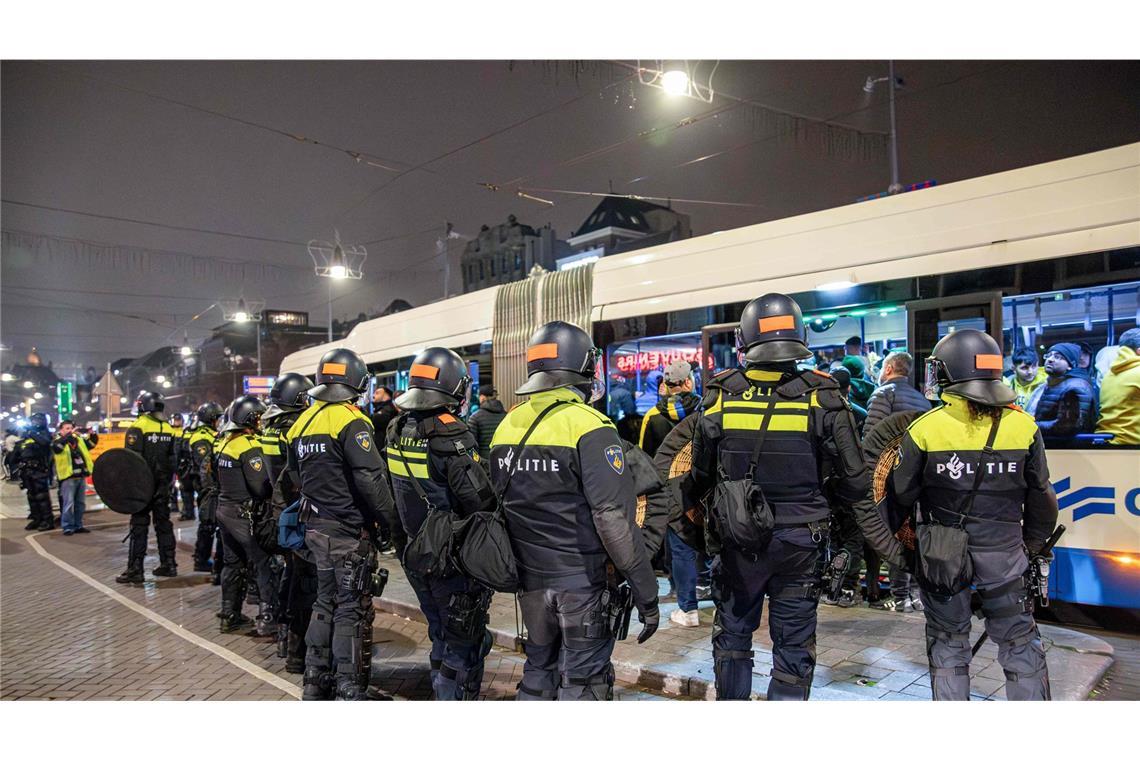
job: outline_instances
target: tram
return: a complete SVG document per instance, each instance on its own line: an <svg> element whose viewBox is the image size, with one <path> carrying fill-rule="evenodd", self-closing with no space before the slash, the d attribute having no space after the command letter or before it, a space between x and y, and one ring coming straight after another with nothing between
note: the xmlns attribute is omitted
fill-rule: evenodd
<svg viewBox="0 0 1140 760"><path fill-rule="evenodd" d="M735 364L732 329L748 299L772 290L794 295L809 325L809 343L822 365L843 355L846 338L860 336L870 361L891 349L906 348L919 369L938 339L959 326L986 330L1003 345L1007 360L1018 347L1033 346L1039 354L1058 341L1085 343L1099 359L1111 354L1118 336L1140 322L1140 142L1085 155L605 257L586 264L470 293L359 324L343 339L286 356L279 371L311 374L324 351L340 345L358 352L375 372L402 388L414 353L430 345L450 346L469 361L475 383L492 381L508 406L525 375L525 343L535 326L552 319L571 321L591 331L603 354L607 385L625 384L641 413L657 401L657 373L673 358L687 358L701 367L701 377ZM1140 449L1113 444L1107 436L1091 434L1047 450L1048 460L1066 531L1057 550L1050 581L1054 598L1067 602L1130 610L1140 609Z"/></svg>

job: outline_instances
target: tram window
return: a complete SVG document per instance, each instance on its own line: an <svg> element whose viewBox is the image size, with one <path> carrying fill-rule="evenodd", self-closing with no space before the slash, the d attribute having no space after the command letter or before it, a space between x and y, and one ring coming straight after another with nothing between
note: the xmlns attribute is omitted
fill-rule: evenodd
<svg viewBox="0 0 1140 760"><path fill-rule="evenodd" d="M1122 333L1136 327L1140 315L1139 282L1065 290L1003 298L1003 321L1007 359L1007 380L1018 392L1025 409L1039 420L1047 447L1064 448L1104 445L1136 445L1140 438L1140 399L1121 393L1120 371L1112 371ZM1038 358L1038 377L1018 380L1010 357L1018 351L1027 359L1026 348Z"/></svg>
<svg viewBox="0 0 1140 760"><path fill-rule="evenodd" d="M700 332L693 332L653 337L614 344L607 348L608 391L617 383L623 383L634 398L637 413L643 415L658 402L661 378L664 368L670 363L677 360L689 361L696 367L700 366L701 356ZM697 372L694 377L695 392L700 393L700 378Z"/></svg>

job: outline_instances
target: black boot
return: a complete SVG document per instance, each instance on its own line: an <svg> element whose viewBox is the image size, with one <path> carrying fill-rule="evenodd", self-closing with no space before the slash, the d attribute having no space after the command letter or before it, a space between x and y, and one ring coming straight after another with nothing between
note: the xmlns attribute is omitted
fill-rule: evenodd
<svg viewBox="0 0 1140 760"><path fill-rule="evenodd" d="M288 650L289 636L288 623L282 622L278 622L276 628L276 656L283 659L288 657Z"/></svg>
<svg viewBox="0 0 1140 760"><path fill-rule="evenodd" d="M240 613L224 613L220 621L219 629L221 633L226 634L235 632L243 629L247 627L252 623L251 619Z"/></svg>
<svg viewBox="0 0 1140 760"><path fill-rule="evenodd" d="M125 584L143 583L145 579L144 576L141 558L137 561L129 560L127 569L114 580L118 583Z"/></svg>
<svg viewBox="0 0 1140 760"><path fill-rule="evenodd" d="M256 619L256 634L259 636L273 636L276 632L276 609L271 605L263 602L259 604L258 613Z"/></svg>
<svg viewBox="0 0 1140 760"><path fill-rule="evenodd" d="M331 699L334 682L333 676L326 668L315 666L309 666L304 669L302 701L326 701Z"/></svg>
<svg viewBox="0 0 1140 760"><path fill-rule="evenodd" d="M164 563L155 568L153 572L153 576L166 577L177 577L177 565L172 562L170 563Z"/></svg>
<svg viewBox="0 0 1140 760"><path fill-rule="evenodd" d="M25 528L26 531L38 530L40 523L38 517L35 517L30 519Z"/></svg>
<svg viewBox="0 0 1140 760"><path fill-rule="evenodd" d="M195 560L193 567L193 572L212 572L212 568L211 564L209 560L203 562Z"/></svg>
<svg viewBox="0 0 1140 760"><path fill-rule="evenodd" d="M286 642L287 646L285 670L290 673L301 673L305 672L305 660L307 648L305 643L304 636L289 630Z"/></svg>

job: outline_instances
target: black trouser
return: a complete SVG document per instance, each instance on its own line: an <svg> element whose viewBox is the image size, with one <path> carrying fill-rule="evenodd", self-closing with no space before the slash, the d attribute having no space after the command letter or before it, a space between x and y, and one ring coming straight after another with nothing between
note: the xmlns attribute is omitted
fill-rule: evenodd
<svg viewBox="0 0 1140 760"><path fill-rule="evenodd" d="M260 603L275 611L277 594L268 555L261 549L252 533L249 518L244 514L240 505L227 502L218 502L217 517L221 528L224 551L224 561L222 577L223 614L235 614L240 612L244 591L242 580L247 572L250 580L257 585Z"/></svg>
<svg viewBox="0 0 1140 760"><path fill-rule="evenodd" d="M747 700L751 696L753 664L752 637L761 620L765 596L769 598L769 630L773 645L773 665L767 695L768 700L807 700L815 668L817 611L821 570L819 563L821 544L814 539L812 531L805 527L777 528L767 549L755 558L726 546L713 564L713 591L716 608L712 637L717 700Z"/></svg>
<svg viewBox="0 0 1140 760"><path fill-rule="evenodd" d="M305 680L306 686L327 682L330 675L334 675L338 694L344 695L354 688L360 693L367 687L371 672L371 642L374 613L370 588L360 592L346 586L346 578L352 569L350 565L364 534L362 529L349 527L341 522L313 515L307 524L304 555L316 566L318 586L310 623L305 638L307 648Z"/></svg>
<svg viewBox="0 0 1140 760"><path fill-rule="evenodd" d="M525 647L526 661L516 700L602 701L612 699L614 674L611 658L615 642L608 628L606 611L602 603L603 584L592 588L570 591L539 589L521 592L519 601L527 632Z"/></svg>
<svg viewBox="0 0 1140 760"><path fill-rule="evenodd" d="M299 656L304 658L304 645L303 641L309 625L317 595L318 583L316 566L295 553L291 552L285 555L285 569L281 576L280 595L280 604L278 622L287 625L289 634L298 638L300 646Z"/></svg>
<svg viewBox="0 0 1140 760"><path fill-rule="evenodd" d="M192 475L188 475L179 479L182 503L181 506L181 512L182 516L190 519L194 518L196 503L196 493L198 489L197 477Z"/></svg>
<svg viewBox="0 0 1140 760"><path fill-rule="evenodd" d="M22 483L25 489L29 510L29 519L43 526L54 526L54 518L50 495L50 476L46 474L29 474L22 476Z"/></svg>
<svg viewBox="0 0 1140 760"><path fill-rule="evenodd" d="M865 541L861 531L855 519L852 509L848 506L841 505L834 510L831 535L833 551L845 550L849 555L849 560L842 584L843 589L853 589L857 587L861 564L864 558Z"/></svg>
<svg viewBox="0 0 1140 760"><path fill-rule="evenodd" d="M490 650L491 639L486 627L486 613L491 594L481 594L478 586L461 575L441 579L424 577L405 569L405 574L417 597L420 608L428 622L428 633L432 644L430 658L433 692L437 701L475 700L479 696L484 669L484 658ZM464 606L468 607L466 620L459 620L464 615L459 609Z"/></svg>
<svg viewBox="0 0 1140 760"><path fill-rule="evenodd" d="M142 571L142 564L146 554L149 524L153 521L160 564L172 567L176 565L175 546L175 539L170 518L169 488L160 485L147 507L131 516L129 534L128 568Z"/></svg>

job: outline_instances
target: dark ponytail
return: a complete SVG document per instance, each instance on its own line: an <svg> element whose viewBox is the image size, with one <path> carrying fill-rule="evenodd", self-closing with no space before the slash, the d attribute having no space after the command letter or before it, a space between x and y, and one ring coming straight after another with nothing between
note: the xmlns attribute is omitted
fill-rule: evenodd
<svg viewBox="0 0 1140 760"><path fill-rule="evenodd" d="M1004 407L982 404L973 400L967 399L966 401L971 420L978 421L985 419L992 420L1001 418Z"/></svg>

